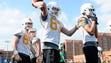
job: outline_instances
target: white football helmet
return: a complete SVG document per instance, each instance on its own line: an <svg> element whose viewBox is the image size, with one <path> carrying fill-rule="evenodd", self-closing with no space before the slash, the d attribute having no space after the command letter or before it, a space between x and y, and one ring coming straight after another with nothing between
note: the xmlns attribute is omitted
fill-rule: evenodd
<svg viewBox="0 0 111 63"><path fill-rule="evenodd" d="M47 4L47 8L50 15L51 14L56 15L56 11L58 15L60 11L60 6L55 2L50 2Z"/></svg>
<svg viewBox="0 0 111 63"><path fill-rule="evenodd" d="M82 5L80 11L81 9L81 12L84 16L86 14L92 16L95 14L95 10L92 4L90 3L86 3Z"/></svg>
<svg viewBox="0 0 111 63"><path fill-rule="evenodd" d="M30 34L32 37L36 37L36 29L34 28L30 28L29 30Z"/></svg>
<svg viewBox="0 0 111 63"><path fill-rule="evenodd" d="M97 46L98 51L102 51L102 48L98 46L98 48Z"/></svg>
<svg viewBox="0 0 111 63"><path fill-rule="evenodd" d="M23 27L23 28L28 29L32 28L33 27L33 23L31 18L25 18L23 21L23 25L22 23Z"/></svg>

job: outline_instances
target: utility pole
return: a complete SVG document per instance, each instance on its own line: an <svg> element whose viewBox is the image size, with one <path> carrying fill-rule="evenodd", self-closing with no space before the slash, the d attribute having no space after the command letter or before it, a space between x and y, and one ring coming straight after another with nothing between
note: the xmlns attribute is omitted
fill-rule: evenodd
<svg viewBox="0 0 111 63"><path fill-rule="evenodd" d="M10 57L9 59L9 53L8 46L10 42L11 41L6 40L8 41L5 41L7 50L6 51L6 58L9 63L9 61Z"/></svg>
<svg viewBox="0 0 111 63"><path fill-rule="evenodd" d="M74 61L75 52L75 45L74 47L75 44L73 40L73 63L75 60Z"/></svg>
<svg viewBox="0 0 111 63"><path fill-rule="evenodd" d="M9 45L10 41L5 41L6 45L7 43L6 47L7 45L7 50L6 51L8 52L8 43Z"/></svg>
<svg viewBox="0 0 111 63"><path fill-rule="evenodd" d="M109 28L111 32L111 25L109 25Z"/></svg>

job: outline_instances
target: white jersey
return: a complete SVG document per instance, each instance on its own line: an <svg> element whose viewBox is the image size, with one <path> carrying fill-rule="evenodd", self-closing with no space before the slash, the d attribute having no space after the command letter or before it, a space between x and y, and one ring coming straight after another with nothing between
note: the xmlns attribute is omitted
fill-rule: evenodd
<svg viewBox="0 0 111 63"><path fill-rule="evenodd" d="M92 36L83 28L82 27L83 33L83 44L86 42L90 42L94 41L95 43L96 39L95 35L92 35ZM91 25L91 20L89 19L87 19L87 22L83 22L86 24L84 25ZM86 19L84 20L86 21Z"/></svg>
<svg viewBox="0 0 111 63"><path fill-rule="evenodd" d="M23 53L27 55L30 55L30 42L31 36L26 33L25 30L23 30L19 32L14 35L16 36L20 39L19 40L17 43L17 50L19 53Z"/></svg>
<svg viewBox="0 0 111 63"><path fill-rule="evenodd" d="M34 37L32 40L32 46L34 49L36 53L32 53L32 51L30 56L31 58L36 57L38 56L37 51L38 51L37 48L36 44L39 39L39 38Z"/></svg>
<svg viewBox="0 0 111 63"><path fill-rule="evenodd" d="M41 18L41 22L42 24L44 29L43 34L43 42L50 42L54 44L58 45L58 44L60 40L60 31L63 26L62 23L61 24L55 16L52 16L48 14L47 18L44 22Z"/></svg>
<svg viewBox="0 0 111 63"><path fill-rule="evenodd" d="M37 43L39 39L39 38L34 37L32 40L32 47L33 47L36 52L37 50L36 42Z"/></svg>
<svg viewBox="0 0 111 63"><path fill-rule="evenodd" d="M91 36L87 31L83 29L83 45L85 42L89 42L94 41L95 43L96 39L95 35Z"/></svg>

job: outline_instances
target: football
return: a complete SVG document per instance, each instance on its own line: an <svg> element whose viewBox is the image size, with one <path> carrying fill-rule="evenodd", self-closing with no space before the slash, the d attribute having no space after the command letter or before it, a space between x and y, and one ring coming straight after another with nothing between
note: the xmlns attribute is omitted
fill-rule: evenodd
<svg viewBox="0 0 111 63"><path fill-rule="evenodd" d="M44 0L34 0L34 2L42 1Z"/></svg>

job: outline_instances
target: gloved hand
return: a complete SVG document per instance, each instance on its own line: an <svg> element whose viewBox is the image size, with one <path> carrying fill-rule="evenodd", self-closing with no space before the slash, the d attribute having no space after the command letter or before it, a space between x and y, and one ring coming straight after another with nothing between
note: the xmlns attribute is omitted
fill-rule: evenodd
<svg viewBox="0 0 111 63"><path fill-rule="evenodd" d="M98 17L97 19L96 14L93 14L93 16L91 16L91 20L96 22L97 25L98 23Z"/></svg>

